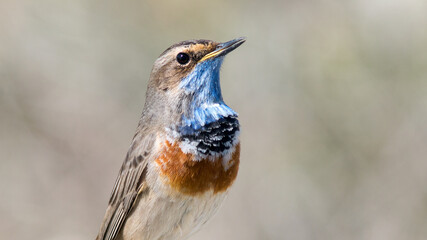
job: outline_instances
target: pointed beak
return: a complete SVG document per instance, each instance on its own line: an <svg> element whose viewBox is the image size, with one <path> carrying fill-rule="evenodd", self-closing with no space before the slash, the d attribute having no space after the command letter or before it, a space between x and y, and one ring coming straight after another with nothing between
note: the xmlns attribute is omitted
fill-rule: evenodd
<svg viewBox="0 0 427 240"><path fill-rule="evenodd" d="M211 52L206 55L201 59L198 61L200 62L218 57L223 56L229 53L238 47L246 41L246 38L244 37L240 37L227 42L218 44L218 45L215 50Z"/></svg>

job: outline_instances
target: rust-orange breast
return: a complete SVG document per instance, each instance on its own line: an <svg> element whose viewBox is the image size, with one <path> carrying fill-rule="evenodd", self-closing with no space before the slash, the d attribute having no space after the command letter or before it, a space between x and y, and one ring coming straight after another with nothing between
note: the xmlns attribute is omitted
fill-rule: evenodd
<svg viewBox="0 0 427 240"><path fill-rule="evenodd" d="M189 195L193 195L200 194L212 189L215 193L224 191L231 186L237 175L239 166L240 148L240 143L236 145L229 161L228 168L224 168L223 163L223 156L215 160L204 159L200 160L194 160L194 156L189 153L183 153L176 141L173 145L169 141L165 141L162 151L163 152L156 160L162 175L166 176L168 182L172 188L182 193Z"/></svg>

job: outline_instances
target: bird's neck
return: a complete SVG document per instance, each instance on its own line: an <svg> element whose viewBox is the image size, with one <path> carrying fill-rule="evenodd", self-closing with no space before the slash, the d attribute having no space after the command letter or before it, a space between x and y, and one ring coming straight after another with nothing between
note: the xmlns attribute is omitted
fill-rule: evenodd
<svg viewBox="0 0 427 240"><path fill-rule="evenodd" d="M184 152L189 152L199 154L203 156L210 155L215 155L233 148L237 144L239 132L239 123L237 119L237 113L225 104L222 98L220 86L219 72L222 61L222 58L212 60L208 60L199 64L190 74L181 81L180 86L184 91L184 96L187 100L181 118L180 122L175 128L177 134L177 138L182 142L181 147Z"/></svg>
<svg viewBox="0 0 427 240"><path fill-rule="evenodd" d="M195 130L196 131L204 126L224 118L231 117L237 117L237 113L225 104L222 98L219 73L223 58L216 58L218 59L208 60L197 65L191 73L181 81L180 86L184 91L184 98L188 99L186 108L182 116L181 129L185 132Z"/></svg>
<svg viewBox="0 0 427 240"><path fill-rule="evenodd" d="M191 153L197 156L201 159L205 159L210 156L217 157L229 154L234 148L238 142L240 127L237 115L234 111L223 103L217 103L205 106L197 107L193 113L191 118L182 117L181 125L176 128L177 138L181 142L180 146L182 151L185 153Z"/></svg>

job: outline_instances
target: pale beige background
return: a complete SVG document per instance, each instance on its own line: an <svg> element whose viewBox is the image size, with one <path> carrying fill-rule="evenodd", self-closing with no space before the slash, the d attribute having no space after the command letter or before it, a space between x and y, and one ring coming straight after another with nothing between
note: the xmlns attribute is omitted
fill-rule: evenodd
<svg viewBox="0 0 427 240"><path fill-rule="evenodd" d="M55 240L94 239L105 210L110 191L135 129L143 105L146 86L152 63L165 48L178 41L194 38L204 38L224 41L246 35L247 42L227 57L222 70L223 95L229 105L239 112L242 125L242 157L240 173L231 193L218 213L208 225L191 239L229 239L352 240L367 239L378 240L427 239L427 2L423 0L372 0L350 1L313 0L277 1L125 1L49 0L30 1L0 0L0 239L40 239Z"/></svg>

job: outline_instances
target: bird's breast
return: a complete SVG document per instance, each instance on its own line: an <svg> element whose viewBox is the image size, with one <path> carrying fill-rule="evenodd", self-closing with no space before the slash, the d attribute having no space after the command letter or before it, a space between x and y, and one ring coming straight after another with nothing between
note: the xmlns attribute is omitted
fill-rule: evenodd
<svg viewBox="0 0 427 240"><path fill-rule="evenodd" d="M203 156L197 156L197 153L188 152L184 152L181 146L182 142L165 140L162 145L160 155L155 161L161 176L165 183L169 185L172 189L177 191L186 195L199 195L211 190L215 193L223 192L231 186L237 175L239 166L240 148L240 143L236 142L226 151L215 155Z"/></svg>

